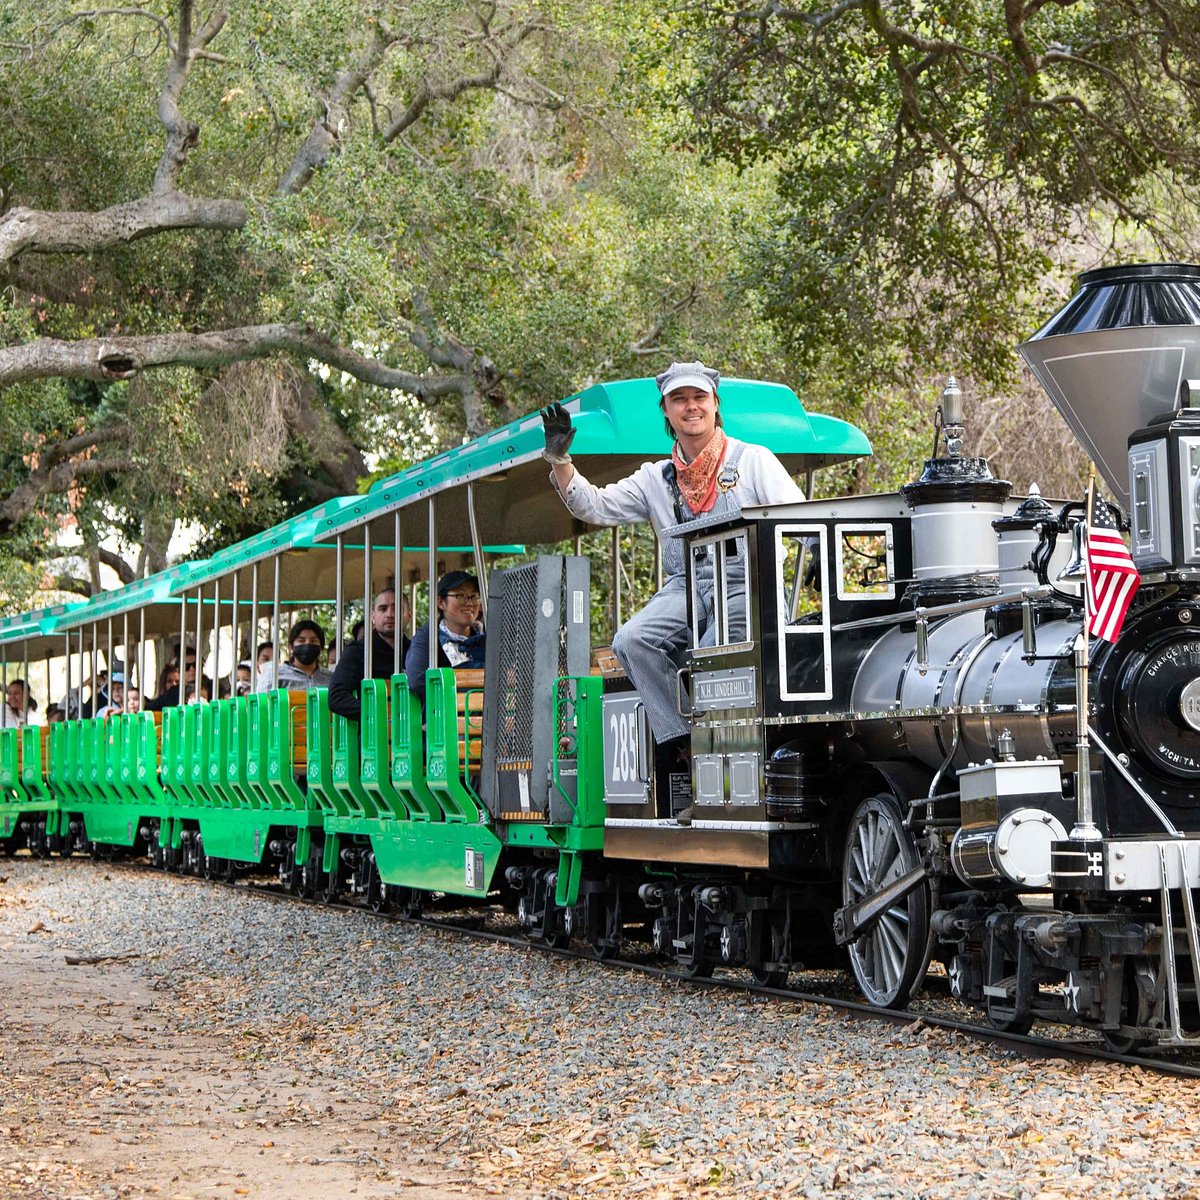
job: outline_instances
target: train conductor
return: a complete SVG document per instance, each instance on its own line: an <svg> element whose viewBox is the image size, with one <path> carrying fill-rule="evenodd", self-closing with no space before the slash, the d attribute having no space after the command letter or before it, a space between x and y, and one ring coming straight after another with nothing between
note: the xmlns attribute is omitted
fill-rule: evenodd
<svg viewBox="0 0 1200 1200"><path fill-rule="evenodd" d="M735 516L742 507L803 501L803 493L771 450L725 435L719 405L719 373L699 362L675 363L656 377L667 430L675 444L670 458L645 464L625 479L598 489L575 468L568 452L575 433L568 410L559 402L542 410L546 444L544 456L552 465L552 483L575 518L605 527L635 520L650 520L661 541L665 579L661 590L614 634L613 649L642 698L657 745L673 745L686 754L689 744L689 725L676 709L675 676L689 639L683 540L662 536L663 530L705 514L726 512ZM707 611L712 612L711 579L697 581Z"/></svg>

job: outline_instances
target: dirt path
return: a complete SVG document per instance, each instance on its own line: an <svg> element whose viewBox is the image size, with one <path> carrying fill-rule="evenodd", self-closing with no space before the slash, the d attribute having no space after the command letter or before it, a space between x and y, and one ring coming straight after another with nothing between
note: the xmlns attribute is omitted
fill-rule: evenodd
<svg viewBox="0 0 1200 1200"><path fill-rule="evenodd" d="M409 1145L395 1106L312 1088L292 1068L235 1052L218 1027L200 1035L179 1030L171 994L154 986L131 961L71 966L46 927L54 921L9 885L0 897L0 1198L86 1200L132 1197L336 1200L402 1196L426 1200L488 1194L462 1174L448 1171L436 1154Z"/></svg>

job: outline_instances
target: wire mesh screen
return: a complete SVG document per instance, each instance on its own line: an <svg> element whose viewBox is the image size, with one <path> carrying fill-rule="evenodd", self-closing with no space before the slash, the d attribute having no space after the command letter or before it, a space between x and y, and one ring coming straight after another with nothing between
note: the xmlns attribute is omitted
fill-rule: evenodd
<svg viewBox="0 0 1200 1200"><path fill-rule="evenodd" d="M503 596L500 614L490 613L490 627L500 633L498 696L495 763L498 771L531 770L532 759L537 593L537 564L529 564L505 571Z"/></svg>

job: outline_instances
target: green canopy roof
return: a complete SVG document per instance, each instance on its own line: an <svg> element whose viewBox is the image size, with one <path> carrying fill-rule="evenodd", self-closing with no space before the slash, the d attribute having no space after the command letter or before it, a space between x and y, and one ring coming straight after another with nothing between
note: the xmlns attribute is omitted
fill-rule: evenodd
<svg viewBox="0 0 1200 1200"><path fill-rule="evenodd" d="M535 413L375 484L367 495L318 521L318 537L325 538L370 521L372 539L390 536L391 514L435 496L438 541L471 542L464 484L477 482L476 513L480 540L485 543L542 543L560 540L588 529L572 518L548 482L549 468L541 457L544 441L541 418ZM733 436L770 447L793 475L871 453L870 443L861 430L841 420L807 412L793 391L781 384L732 379L721 384L720 399L725 430ZM590 481L602 486L625 477L644 462L667 457L671 448L653 379L636 379L596 385L566 400L577 430L571 456ZM403 515L402 535L406 543L418 546L429 542L424 505L419 512Z"/></svg>
<svg viewBox="0 0 1200 1200"><path fill-rule="evenodd" d="M145 609L146 636L156 636L178 631L180 626L180 602L172 590L192 572L203 567L204 563L184 563L144 579L140 579L122 587L96 594L86 602L74 607L57 622L58 633L110 620L118 623L127 614L131 616L130 637L136 636L140 628L140 615L134 618L133 614Z"/></svg>
<svg viewBox="0 0 1200 1200"><path fill-rule="evenodd" d="M27 653L30 659L38 659L48 654L60 654L63 647L63 639L59 630L61 618L84 606L82 602L52 606L0 619L0 651L10 662L19 660Z"/></svg>

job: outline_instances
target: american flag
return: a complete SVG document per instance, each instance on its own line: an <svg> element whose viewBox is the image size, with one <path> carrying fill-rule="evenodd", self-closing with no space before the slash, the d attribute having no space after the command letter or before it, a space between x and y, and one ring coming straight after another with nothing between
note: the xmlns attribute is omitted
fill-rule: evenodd
<svg viewBox="0 0 1200 1200"><path fill-rule="evenodd" d="M1094 485L1089 494L1087 520L1087 555L1088 565L1086 595L1089 634L1113 643L1117 640L1127 612L1140 583L1140 576L1107 505L1096 495Z"/></svg>

